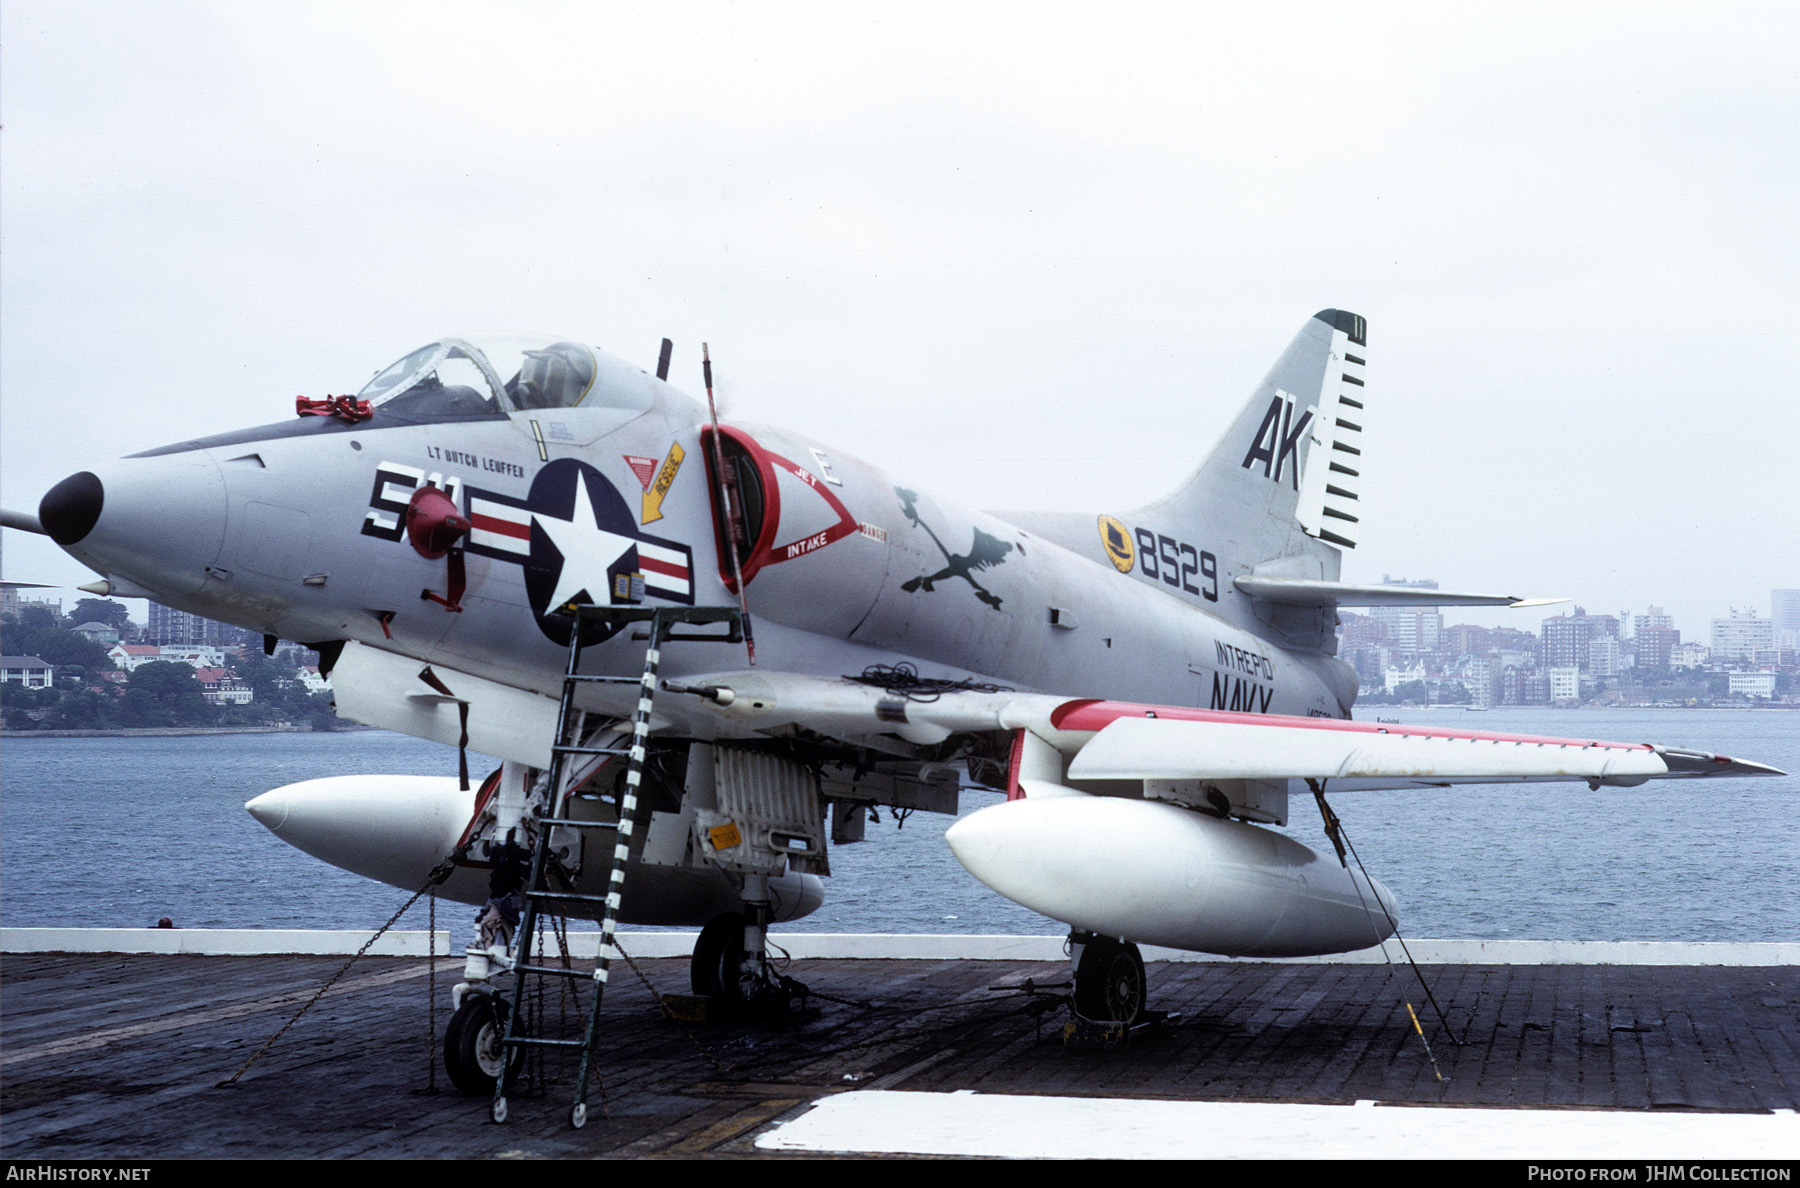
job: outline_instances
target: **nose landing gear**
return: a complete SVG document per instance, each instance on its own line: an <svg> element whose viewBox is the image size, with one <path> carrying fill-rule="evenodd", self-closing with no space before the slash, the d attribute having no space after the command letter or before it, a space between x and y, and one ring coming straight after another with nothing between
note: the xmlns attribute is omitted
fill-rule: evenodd
<svg viewBox="0 0 1800 1188"><path fill-rule="evenodd" d="M509 1062L503 1058L503 1042L507 1005L497 994L469 993L452 1016L444 1034L444 1064L452 1083L467 1096L490 1096L503 1067L507 1067L509 1078L517 1074L523 1059L523 1049L515 1049Z"/></svg>

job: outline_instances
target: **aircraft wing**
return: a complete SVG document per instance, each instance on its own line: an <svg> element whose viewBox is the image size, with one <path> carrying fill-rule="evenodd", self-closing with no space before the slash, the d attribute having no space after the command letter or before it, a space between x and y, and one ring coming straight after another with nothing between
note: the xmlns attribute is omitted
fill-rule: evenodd
<svg viewBox="0 0 1800 1188"><path fill-rule="evenodd" d="M1057 697L1031 693L950 689L919 696L857 680L759 672L723 673L664 685L672 692L695 694L714 715L733 721L746 733L778 734L797 728L863 745L882 738L917 746L934 746L959 733L1027 732L1062 754L1070 781L1324 779L1338 790L1522 781L1582 780L1592 784L1635 785L1653 778L1787 774L1773 767L1707 752L1666 746L1318 718L1289 717Z"/></svg>
<svg viewBox="0 0 1800 1188"><path fill-rule="evenodd" d="M1581 779L1594 784L1636 785L1657 777L1780 775L1778 769L1718 755L1663 746L1464 731L1290 719L1255 721L1184 720L1161 717L1120 717L1098 731L1069 764L1070 779L1320 779L1339 789Z"/></svg>
<svg viewBox="0 0 1800 1188"><path fill-rule="evenodd" d="M1320 718L1302 718L1108 702L1070 702L1052 716L1062 731L1088 735L1069 763L1070 779L1248 780L1319 779L1340 790L1477 783L1582 780L1591 784L1636 785L1653 778L1787 774L1772 767L1711 753L1664 746Z"/></svg>
<svg viewBox="0 0 1800 1188"><path fill-rule="evenodd" d="M1306 791L1300 780L1324 781L1327 790L1547 780L1635 786L1652 778L1783 774L1765 765L1671 747L1100 701L904 679L823 678L756 670L667 682L657 707L714 736L828 737L900 757L902 775L908 748L921 771L967 753L1005 762L1007 801L962 814L943 836L956 858L975 878L1014 902L1096 937L1238 956L1296 957L1364 948L1393 933L1397 910L1392 895L1364 872L1254 823L1287 824L1289 796ZM693 709L715 718L711 724L694 721ZM839 791L857 786L839 774Z"/></svg>

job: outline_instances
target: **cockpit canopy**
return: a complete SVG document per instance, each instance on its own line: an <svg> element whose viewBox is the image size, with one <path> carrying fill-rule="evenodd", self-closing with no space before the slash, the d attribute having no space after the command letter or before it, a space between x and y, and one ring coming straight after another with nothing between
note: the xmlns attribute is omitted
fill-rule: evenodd
<svg viewBox="0 0 1800 1188"><path fill-rule="evenodd" d="M406 416L476 415L582 406L645 408L651 397L641 375L578 342L538 336L484 335L440 340L417 349L378 373L357 395L386 412Z"/></svg>

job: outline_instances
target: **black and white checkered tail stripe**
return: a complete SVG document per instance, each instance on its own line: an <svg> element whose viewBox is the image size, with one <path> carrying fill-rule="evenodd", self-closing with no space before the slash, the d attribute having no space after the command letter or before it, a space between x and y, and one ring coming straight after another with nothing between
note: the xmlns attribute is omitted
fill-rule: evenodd
<svg viewBox="0 0 1800 1188"><path fill-rule="evenodd" d="M636 812L636 802L646 755L646 747L660 655L660 632L653 626L642 678L640 696L634 720L624 794L620 805L617 837L603 919L599 959L593 977L603 987L608 983L610 962L620 955L615 942L617 918L622 902L622 889Z"/></svg>

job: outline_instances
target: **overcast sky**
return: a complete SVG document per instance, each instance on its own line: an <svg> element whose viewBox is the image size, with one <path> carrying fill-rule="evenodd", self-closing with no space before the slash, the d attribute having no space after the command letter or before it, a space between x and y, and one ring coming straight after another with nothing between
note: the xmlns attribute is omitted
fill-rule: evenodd
<svg viewBox="0 0 1800 1188"><path fill-rule="evenodd" d="M100 460L183 437L292 417L294 396L355 391L375 369L447 331L537 330L582 338L649 368L665 334L678 344L673 380L699 393L699 341L710 340L729 415L793 427L973 506L1122 511L1161 496L1201 457L1305 318L1327 305L1362 313L1370 323L1366 521L1345 578L1436 577L1446 588L1571 596L1596 613L1664 605L1689 639L1734 605L1767 614L1771 587L1800 587L1800 7L1786 4L986 4L95 4L8 0L0 19L0 500L28 510L55 480ZM5 577L75 584L93 577L42 538L6 532ZM1449 615L1535 629L1545 611Z"/></svg>

